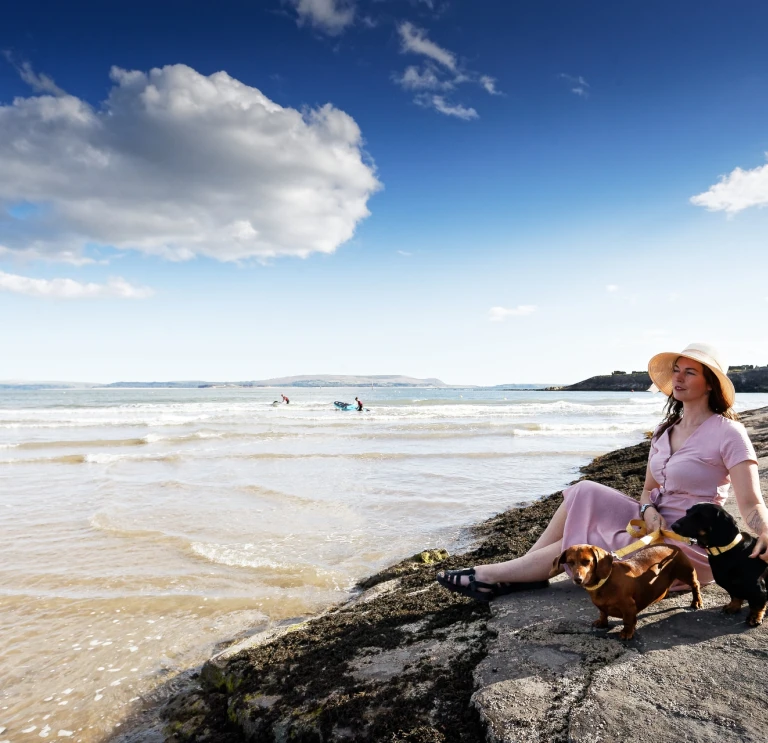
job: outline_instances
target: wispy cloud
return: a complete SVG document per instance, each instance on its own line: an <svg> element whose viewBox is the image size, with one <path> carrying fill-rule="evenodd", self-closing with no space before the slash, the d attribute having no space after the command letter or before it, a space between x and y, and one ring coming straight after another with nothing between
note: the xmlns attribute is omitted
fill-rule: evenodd
<svg viewBox="0 0 768 743"><path fill-rule="evenodd" d="M410 252L401 250L397 250L397 253L403 256L409 257L413 254Z"/></svg>
<svg viewBox="0 0 768 743"><path fill-rule="evenodd" d="M0 271L0 290L33 297L41 297L63 299L88 299L103 298L142 299L153 295L153 290L146 287L137 287L130 284L121 278L110 278L106 284L90 283L82 283L71 279L59 278L50 280L42 279L35 279L18 275L10 274Z"/></svg>
<svg viewBox="0 0 768 743"><path fill-rule="evenodd" d="M589 96L590 86L583 76L574 76L564 73L560 73L559 78L567 83L572 93L580 97L585 98Z"/></svg>
<svg viewBox="0 0 768 743"><path fill-rule="evenodd" d="M455 87L453 80L441 79L432 65L425 65L422 71L417 66L408 66L401 76L394 76L395 81L399 83L406 90L418 91L429 90L448 90Z"/></svg>
<svg viewBox="0 0 768 743"><path fill-rule="evenodd" d="M2 53L6 60L15 67L22 80L30 86L35 92L51 94L57 96L63 96L67 93L56 84L52 78L47 75L36 73L29 62L25 61L21 63L16 62L12 53L5 49Z"/></svg>
<svg viewBox="0 0 768 743"><path fill-rule="evenodd" d="M402 53L419 55L425 58L421 65L409 65L402 74L393 76L393 80L404 89L416 93L414 100L420 106L432 109L442 114L466 120L479 118L475 109L462 103L447 100L445 94L449 91L454 92L459 85L467 83L476 85L491 95L503 95L498 89L496 79L488 75L482 75L465 69L459 60L458 55L428 38L426 31L407 21L398 26Z"/></svg>
<svg viewBox="0 0 768 743"><path fill-rule="evenodd" d="M398 29L401 39L401 50L405 53L410 52L425 56L437 62L450 70L455 71L457 64L456 55L427 38L426 31L415 26L407 21L400 24Z"/></svg>
<svg viewBox="0 0 768 743"><path fill-rule="evenodd" d="M524 316L529 315L536 311L537 307L533 305L521 305L514 308L505 308L500 306L492 307L489 311L489 320L495 322L499 322L511 316Z"/></svg>
<svg viewBox="0 0 768 743"><path fill-rule="evenodd" d="M451 116L465 120L470 120L478 118L478 113L474 108L466 107L461 104L449 104L442 95L421 94L415 98L416 103L425 107L430 107L447 116Z"/></svg>
<svg viewBox="0 0 768 743"><path fill-rule="evenodd" d="M500 91L496 89L496 79L487 75L480 75L479 81L481 85L489 94L494 95L503 95Z"/></svg>
<svg viewBox="0 0 768 743"><path fill-rule="evenodd" d="M12 250L6 246L0 245L0 256L13 257L18 260L30 262L42 260L70 264L76 266L80 266L96 264L106 265L110 262L102 258L98 260L82 255L79 251L77 246L67 250L65 246L60 246L56 253L48 253L35 247L29 247L16 250Z"/></svg>
<svg viewBox="0 0 768 743"><path fill-rule="evenodd" d="M614 284L607 284L605 288L609 293L613 293L618 292L619 288L619 286Z"/></svg>
<svg viewBox="0 0 768 743"><path fill-rule="evenodd" d="M297 21L299 25L309 24L315 29L329 35L337 35L343 32L346 28L354 23L356 9L354 0L287 0L287 2L295 8L297 15Z"/></svg>
<svg viewBox="0 0 768 743"><path fill-rule="evenodd" d="M729 174L721 177L720 181L705 192L692 197L690 200L692 204L704 207L711 211L724 211L730 214L734 214L750 207L763 207L768 206L768 164L749 170L744 170L738 167Z"/></svg>

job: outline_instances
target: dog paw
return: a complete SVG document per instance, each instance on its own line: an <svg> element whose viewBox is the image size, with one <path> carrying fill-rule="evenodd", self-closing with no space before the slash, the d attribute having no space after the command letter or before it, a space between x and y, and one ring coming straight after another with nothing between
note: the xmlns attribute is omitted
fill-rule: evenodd
<svg viewBox="0 0 768 743"><path fill-rule="evenodd" d="M703 606L703 602L700 597L699 599L696 599L691 603L690 608L697 610L702 608Z"/></svg>
<svg viewBox="0 0 768 743"><path fill-rule="evenodd" d="M595 628L605 628L609 626L609 621L605 620L598 619L593 622L591 626Z"/></svg>
<svg viewBox="0 0 768 743"><path fill-rule="evenodd" d="M619 632L619 637L623 640L631 640L634 635L634 628L632 629L622 629L620 633Z"/></svg>
<svg viewBox="0 0 768 743"><path fill-rule="evenodd" d="M741 602L738 603L732 602L723 607L722 611L725 613L730 615L739 613L741 609Z"/></svg>
<svg viewBox="0 0 768 743"><path fill-rule="evenodd" d="M763 616L760 612L755 614L750 614L746 620L746 624L751 627L755 627L760 626L763 622Z"/></svg>

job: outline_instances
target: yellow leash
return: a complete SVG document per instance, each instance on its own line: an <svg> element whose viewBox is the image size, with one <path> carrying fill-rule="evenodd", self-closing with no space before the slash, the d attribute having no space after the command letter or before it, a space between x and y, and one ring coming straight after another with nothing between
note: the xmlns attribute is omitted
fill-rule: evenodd
<svg viewBox="0 0 768 743"><path fill-rule="evenodd" d="M637 541L633 542L625 547L612 553L616 558L621 558L643 547L658 543L662 543L665 538L689 544L693 543L691 539L682 536L668 529L659 529L648 534L646 523L641 519L632 519L626 527L626 531L633 537L638 537Z"/></svg>

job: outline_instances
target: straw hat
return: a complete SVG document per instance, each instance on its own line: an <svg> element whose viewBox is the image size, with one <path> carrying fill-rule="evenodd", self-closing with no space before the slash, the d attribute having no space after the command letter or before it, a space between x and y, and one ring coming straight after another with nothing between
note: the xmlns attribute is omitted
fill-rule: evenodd
<svg viewBox="0 0 768 743"><path fill-rule="evenodd" d="M677 358L682 356L696 361L708 367L719 380L724 398L728 407L732 407L735 397L735 390L732 382L727 375L728 368L718 350L709 344L701 343L691 343L681 352L667 352L658 354L651 358L648 365L648 372L655 386L661 391L668 396L672 393L673 383L673 366Z"/></svg>

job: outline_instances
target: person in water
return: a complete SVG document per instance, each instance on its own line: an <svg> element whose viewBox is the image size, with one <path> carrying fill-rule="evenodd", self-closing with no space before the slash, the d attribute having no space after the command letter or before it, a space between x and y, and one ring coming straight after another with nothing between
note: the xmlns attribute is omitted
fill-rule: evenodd
<svg viewBox="0 0 768 743"><path fill-rule="evenodd" d="M355 400L357 405L357 409L358 411L362 411L363 409L363 402L356 397L355 396Z"/></svg>
<svg viewBox="0 0 768 743"><path fill-rule="evenodd" d="M284 403L289 404L290 401L288 397L283 394L281 394L282 399Z"/></svg>
<svg viewBox="0 0 768 743"><path fill-rule="evenodd" d="M745 429L732 409L736 393L721 356L712 346L695 342L682 351L657 354L650 360L648 370L654 385L668 396L663 419L652 436L645 482L639 502L612 488L584 480L564 490L562 503L541 536L525 555L502 563L480 565L469 569L440 571L436 580L449 590L483 601L519 590L544 587L555 559L568 547L578 544L594 544L610 552L621 549L635 540L625 531L628 521L641 517L649 533L669 526L684 515L689 506L699 503L723 504L732 485L739 510L748 527L758 537L750 557L768 562L768 511L761 493L756 453ZM681 548L692 562L702 584L712 583L713 578L705 550L699 547L671 541Z"/></svg>

